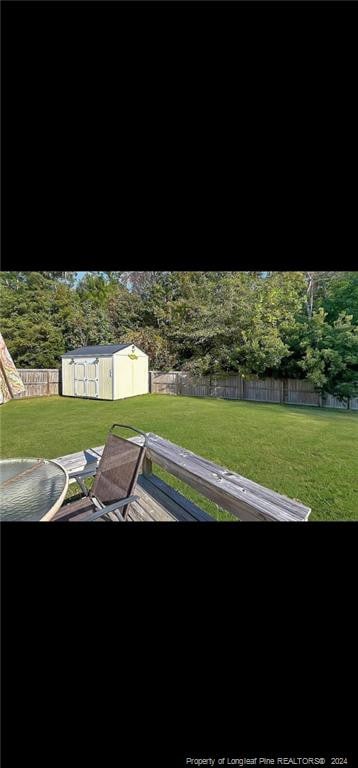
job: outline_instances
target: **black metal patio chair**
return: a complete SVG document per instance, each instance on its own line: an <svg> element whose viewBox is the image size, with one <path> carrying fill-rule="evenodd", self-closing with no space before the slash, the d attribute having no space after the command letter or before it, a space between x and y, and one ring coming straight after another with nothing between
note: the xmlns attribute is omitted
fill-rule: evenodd
<svg viewBox="0 0 358 768"><path fill-rule="evenodd" d="M54 522L61 521L92 521L110 519L122 522L126 520L128 508L132 502L137 500L138 496L133 495L145 452L148 435L140 430L127 425L113 424L109 432L102 456L97 467L93 469L85 469L81 472L75 472L69 475L70 479L75 479L83 493L82 497L74 501L65 502L54 518ZM143 436L145 441L140 445L113 433L113 430L118 427L131 430ZM92 476L96 476L91 490L87 490L84 480Z"/></svg>

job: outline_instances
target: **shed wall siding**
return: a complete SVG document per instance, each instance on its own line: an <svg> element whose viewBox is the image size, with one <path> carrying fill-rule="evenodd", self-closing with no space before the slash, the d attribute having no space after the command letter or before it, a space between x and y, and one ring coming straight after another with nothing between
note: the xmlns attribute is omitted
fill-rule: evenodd
<svg viewBox="0 0 358 768"><path fill-rule="evenodd" d="M128 350L126 356L124 356L119 353L115 356L114 360L115 372L114 371L115 379L115 399L120 399L131 396L131 361L128 356Z"/></svg>
<svg viewBox="0 0 358 768"><path fill-rule="evenodd" d="M137 395L142 394L147 394L149 389L148 380L148 358L145 356L141 356L135 361L133 361L133 394Z"/></svg>
<svg viewBox="0 0 358 768"><path fill-rule="evenodd" d="M74 366L70 364L70 360L66 359L63 359L62 364L62 394L66 396L74 396L74 373L73 375Z"/></svg>
<svg viewBox="0 0 358 768"><path fill-rule="evenodd" d="M127 355L119 354L115 356L115 398L118 399L126 398L140 394L144 394L148 392L148 358L144 355L138 356L134 361L129 357L127 350Z"/></svg>
<svg viewBox="0 0 358 768"><path fill-rule="evenodd" d="M111 375L113 364L113 357L104 357L99 359L99 399L103 399L112 400L112 382L113 380Z"/></svg>

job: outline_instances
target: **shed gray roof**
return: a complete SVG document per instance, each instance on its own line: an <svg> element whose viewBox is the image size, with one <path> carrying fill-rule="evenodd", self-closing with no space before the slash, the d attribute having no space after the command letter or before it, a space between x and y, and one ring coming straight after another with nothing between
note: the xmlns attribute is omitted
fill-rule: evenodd
<svg viewBox="0 0 358 768"><path fill-rule="evenodd" d="M65 353L62 357L92 356L106 356L111 355L132 345L130 344L114 344L112 345L105 345L89 346L81 347Z"/></svg>

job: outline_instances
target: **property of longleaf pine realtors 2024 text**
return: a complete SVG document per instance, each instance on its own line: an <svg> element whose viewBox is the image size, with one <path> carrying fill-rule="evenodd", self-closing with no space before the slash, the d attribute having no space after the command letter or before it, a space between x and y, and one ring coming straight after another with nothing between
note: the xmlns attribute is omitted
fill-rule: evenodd
<svg viewBox="0 0 358 768"><path fill-rule="evenodd" d="M204 766L210 766L210 768L215 768L216 766L235 765L241 768L245 766L308 766L324 765L326 761L324 757L279 757L275 758L261 757L247 758L243 757L235 758L226 757L216 758L198 758L186 757L186 765L191 766L195 766L195 768L204 768Z"/></svg>

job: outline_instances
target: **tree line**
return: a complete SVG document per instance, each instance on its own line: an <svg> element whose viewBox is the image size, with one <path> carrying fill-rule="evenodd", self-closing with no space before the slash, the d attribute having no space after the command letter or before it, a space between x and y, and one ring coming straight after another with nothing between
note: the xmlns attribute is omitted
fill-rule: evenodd
<svg viewBox="0 0 358 768"><path fill-rule="evenodd" d="M0 327L17 367L58 367L63 353L79 346L126 342L135 343L149 355L151 368L161 370L185 370L194 374L238 373L243 375L309 378L317 389L345 399L358 395L358 273L333 271L319 272L266 272L244 271L90 272L79 278L76 272L0 272Z"/></svg>

